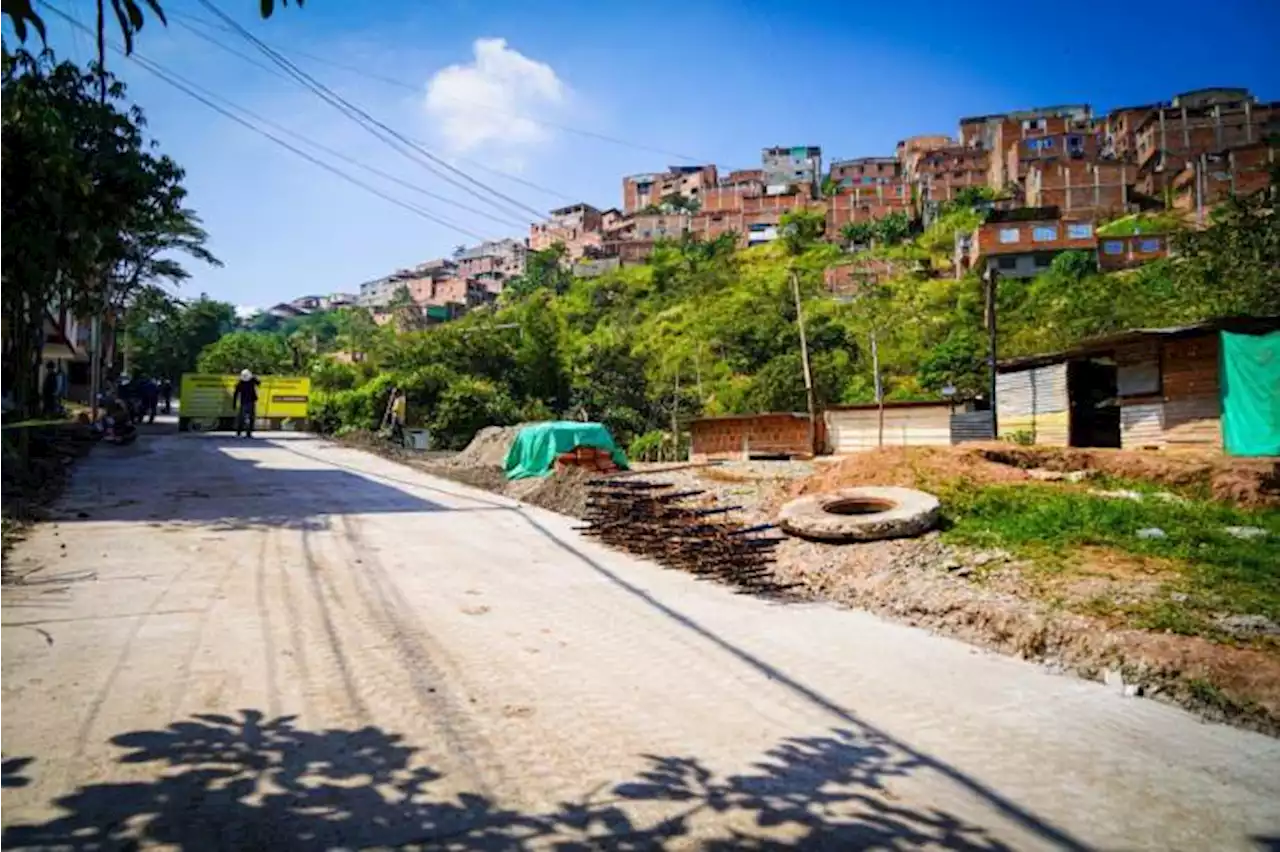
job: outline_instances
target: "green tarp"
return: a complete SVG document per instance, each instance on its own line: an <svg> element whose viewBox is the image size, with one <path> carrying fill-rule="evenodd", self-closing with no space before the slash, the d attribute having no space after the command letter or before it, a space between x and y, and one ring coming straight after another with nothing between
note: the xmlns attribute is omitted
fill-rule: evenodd
<svg viewBox="0 0 1280 852"><path fill-rule="evenodd" d="M1221 360L1222 428L1225 448L1228 454L1246 456L1280 456L1280 330L1262 335L1233 334L1225 332L1221 333Z"/></svg>
<svg viewBox="0 0 1280 852"><path fill-rule="evenodd" d="M608 450L616 464L623 469L628 468L626 456L616 445L608 429L601 423L568 421L552 421L525 426L517 435L507 453L504 467L508 480L547 476L552 472L556 457L577 447L589 447Z"/></svg>

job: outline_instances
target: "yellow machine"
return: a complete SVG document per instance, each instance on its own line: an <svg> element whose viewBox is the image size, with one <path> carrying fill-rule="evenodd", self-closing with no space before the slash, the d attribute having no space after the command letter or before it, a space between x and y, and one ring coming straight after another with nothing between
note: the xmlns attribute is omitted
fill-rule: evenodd
<svg viewBox="0 0 1280 852"><path fill-rule="evenodd" d="M235 412L233 405L233 392L240 377L233 375L201 374L188 373L181 376L179 426L181 431L208 431L233 428ZM282 428L288 420L301 425L307 420L310 388L310 379L306 377L278 376L261 376L256 413L257 422L269 428Z"/></svg>

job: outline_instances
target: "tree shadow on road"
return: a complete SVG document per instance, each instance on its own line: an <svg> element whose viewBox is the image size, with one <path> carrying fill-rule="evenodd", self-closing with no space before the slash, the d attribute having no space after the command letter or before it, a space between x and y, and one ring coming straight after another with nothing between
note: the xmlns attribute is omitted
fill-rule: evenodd
<svg viewBox="0 0 1280 852"><path fill-rule="evenodd" d="M288 850L390 846L458 850L650 850L695 834L704 849L904 849L928 846L962 850L1008 849L982 829L936 809L914 809L886 794L885 781L923 769L919 761L887 744L837 729L820 736L786 739L741 774L721 776L694 757L646 755L643 770L613 787L607 797L586 796L542 814L509 809L482 794L449 792L441 774L425 766L402 737L372 726L351 730L303 731L289 715L270 719L257 710L243 710L237 718L205 713L158 730L126 733L111 740L124 750L120 764L155 764L155 780L88 785L52 802L65 813L41 824L10 823L3 832L3 848L105 849L164 844L185 850L256 849ZM5 761L5 787L25 786L29 759Z"/></svg>

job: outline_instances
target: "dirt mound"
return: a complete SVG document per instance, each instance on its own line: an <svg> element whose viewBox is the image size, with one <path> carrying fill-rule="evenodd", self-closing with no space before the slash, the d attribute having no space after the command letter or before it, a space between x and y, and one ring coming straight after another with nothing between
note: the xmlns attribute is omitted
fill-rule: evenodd
<svg viewBox="0 0 1280 852"><path fill-rule="evenodd" d="M563 514L578 518L585 517L588 480L599 475L596 471L571 466L557 469L553 475L538 479L519 480L508 485L505 491L508 495L529 503Z"/></svg>
<svg viewBox="0 0 1280 852"><path fill-rule="evenodd" d="M478 431L466 448L451 460L450 464L462 466L473 466L502 467L511 444L521 429L530 424L522 423L512 426L492 426L483 428Z"/></svg>
<svg viewBox="0 0 1280 852"><path fill-rule="evenodd" d="M1280 464L1266 459L1238 458L1200 451L1148 451L1065 448L992 444L963 450L997 463L1025 469L1036 468L1060 471L1087 470L1119 477L1149 481L1173 487L1206 489L1215 499L1246 506L1280 506Z"/></svg>
<svg viewBox="0 0 1280 852"><path fill-rule="evenodd" d="M865 485L909 487L927 491L943 483L959 480L981 483L1002 483L1028 481L1031 477L1022 469L987 459L976 453L956 448L936 447L893 447L873 450L852 455L794 485L790 492L795 496Z"/></svg>

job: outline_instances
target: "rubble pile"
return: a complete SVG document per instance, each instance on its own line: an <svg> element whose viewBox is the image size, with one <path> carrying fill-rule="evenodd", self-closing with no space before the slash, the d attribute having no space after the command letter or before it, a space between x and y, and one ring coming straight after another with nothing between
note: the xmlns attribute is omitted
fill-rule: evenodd
<svg viewBox="0 0 1280 852"><path fill-rule="evenodd" d="M671 483L615 479L594 479L588 484L584 532L611 546L652 559L664 565L706 577L710 577L754 591L781 591L772 569L774 548L784 539L768 534L775 527L771 524L743 526L722 517L740 507L732 506L704 508L687 504L702 491L676 490Z"/></svg>

